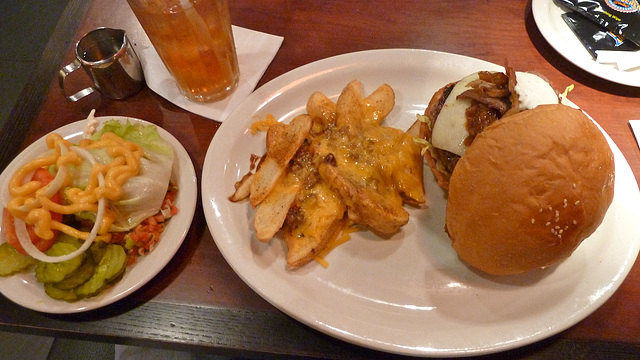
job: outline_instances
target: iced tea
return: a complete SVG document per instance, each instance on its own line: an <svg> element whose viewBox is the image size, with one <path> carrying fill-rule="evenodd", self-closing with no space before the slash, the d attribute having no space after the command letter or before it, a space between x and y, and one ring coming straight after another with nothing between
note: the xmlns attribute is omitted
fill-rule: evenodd
<svg viewBox="0 0 640 360"><path fill-rule="evenodd" d="M224 98L234 90L238 83L239 71L228 8L227 0L128 0L129 4L165 65L175 79L180 90L188 99L202 102L218 100Z"/></svg>

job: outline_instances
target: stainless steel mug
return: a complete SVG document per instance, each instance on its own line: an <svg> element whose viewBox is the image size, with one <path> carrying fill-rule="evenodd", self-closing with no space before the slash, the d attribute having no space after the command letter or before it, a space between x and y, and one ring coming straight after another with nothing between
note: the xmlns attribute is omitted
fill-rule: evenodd
<svg viewBox="0 0 640 360"><path fill-rule="evenodd" d="M59 72L59 84L65 97L71 101L75 101L96 91L111 99L123 99L136 93L144 86L144 76L140 62L123 29L99 28L86 34L77 42L75 51L76 59L71 63L63 67ZM82 67L92 80L94 85L81 90L72 95L68 95L65 89L65 80L67 75Z"/></svg>

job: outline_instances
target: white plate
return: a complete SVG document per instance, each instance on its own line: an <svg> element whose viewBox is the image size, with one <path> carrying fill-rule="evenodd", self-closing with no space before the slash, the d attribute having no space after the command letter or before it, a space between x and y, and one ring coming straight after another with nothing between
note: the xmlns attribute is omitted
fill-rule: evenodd
<svg viewBox="0 0 640 360"><path fill-rule="evenodd" d="M95 309L112 303L125 297L144 285L163 269L180 247L187 233L194 215L197 198L197 181L193 164L187 152L177 139L165 130L158 126L158 133L174 147L175 157L172 172L172 179L179 188L175 203L178 213L168 223L155 249L148 256L140 257L135 265L128 268L121 280L97 296L73 302L55 300L46 295L43 285L36 280L33 272L4 277L0 277L0 292L13 302L30 309L48 313L75 313ZM0 204L6 205L9 197L8 182L15 171L26 161L47 150L44 136L28 147L9 164L0 177ZM81 120L64 126L54 131L73 142L80 141L85 122ZM138 122L149 125L150 123L139 119L116 116L96 117L99 122L111 120ZM0 243L7 241L0 235Z"/></svg>
<svg viewBox="0 0 640 360"><path fill-rule="evenodd" d="M597 63L562 18L561 15L567 11L559 7L551 0L532 0L532 10L535 22L543 36L555 50L575 65L592 74L607 80L621 84L638 87L640 84L640 70L624 71L619 71L614 64L601 64Z"/></svg>
<svg viewBox="0 0 640 360"><path fill-rule="evenodd" d="M256 241L252 226L253 211L247 202L231 203L226 199L234 190L234 183L248 171L250 154L264 154L265 140L263 135L252 135L248 129L253 119L270 113L286 122L305 110L306 99L318 89L334 100L349 80L359 79L367 94L384 82L392 86L396 94L396 107L384 122L405 130L425 108L433 93L442 86L479 70L502 70L501 66L463 56L422 50L389 49L360 52L330 58L309 64L278 77L260 88L232 113L215 135L206 154L202 177L218 180L202 183L203 206L208 225L222 254L239 276L260 295L282 311L307 325L337 338L366 347L394 353L423 356L457 356L496 352L532 343L568 328L587 316L608 299L627 275L640 249L640 232L635 219L640 211L640 195L634 176L618 148L612 143L617 167L616 196L603 224L567 261L546 270L513 277L491 278L470 270L458 259L443 228L446 202L429 171L424 169L429 209L410 209L411 221L396 236L383 240L369 232L360 232L328 255L329 268L312 263L297 271L285 271L285 245L277 239L265 244Z"/></svg>

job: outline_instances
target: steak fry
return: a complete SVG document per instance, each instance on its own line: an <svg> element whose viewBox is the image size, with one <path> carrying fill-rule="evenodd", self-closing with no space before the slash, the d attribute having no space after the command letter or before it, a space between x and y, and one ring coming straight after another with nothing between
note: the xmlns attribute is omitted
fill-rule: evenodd
<svg viewBox="0 0 640 360"><path fill-rule="evenodd" d="M409 214L402 206L402 199L397 195L387 192L381 192L371 188L360 186L357 178L352 177L354 174L339 168L329 162L321 163L319 168L320 174L332 187L338 190L344 201L347 206L347 211L349 219L356 223L365 225L377 231L384 233L393 233L408 222L409 218Z"/></svg>
<svg viewBox="0 0 640 360"><path fill-rule="evenodd" d="M266 157L260 164L251 182L250 197L250 203L254 208L264 200L272 189L276 186L277 182L285 172L287 165L305 139L311 129L312 123L311 116L304 114L296 117L287 125L280 123L271 126L267 132Z"/></svg>
<svg viewBox="0 0 640 360"><path fill-rule="evenodd" d="M389 85L383 84L368 96L362 97L362 84L355 80L346 85L335 103L321 92L312 93L306 104L307 114L297 116L287 125L280 123L271 124L267 131L266 152L253 175L247 175L236 184L236 194L229 198L236 201L247 196L247 187L251 205L255 208L254 225L257 239L266 243L282 228L287 249L287 267L294 269L306 264L327 249L331 249L343 240L336 240L341 232L353 223L365 226L377 232L388 234L396 232L409 221L409 214L403 207L404 202L418 207L426 202L424 190L421 149L413 140L413 136L400 130L379 125L394 108L395 94Z"/></svg>
<svg viewBox="0 0 640 360"><path fill-rule="evenodd" d="M274 188L260 204L257 208L254 217L254 226L256 233L256 238L262 242L267 242L279 231L283 224L292 205L295 200L300 188L300 185L296 178L294 173L288 172L283 180L279 182Z"/></svg>
<svg viewBox="0 0 640 360"><path fill-rule="evenodd" d="M285 241L288 249L287 256L287 266L293 270L309 262L324 249L330 240L336 237L343 228L344 222L345 206L340 197L332 189L322 182L318 182L312 187L301 192L290 211L284 226Z"/></svg>

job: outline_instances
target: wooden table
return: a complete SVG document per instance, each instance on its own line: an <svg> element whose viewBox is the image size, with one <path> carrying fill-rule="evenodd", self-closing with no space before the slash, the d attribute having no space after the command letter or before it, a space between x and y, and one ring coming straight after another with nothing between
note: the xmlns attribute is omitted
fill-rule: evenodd
<svg viewBox="0 0 640 360"><path fill-rule="evenodd" d="M343 53L380 48L409 48L428 49L460 54L543 74L559 89L575 83L571 99L599 122L625 155L638 181L640 177L640 153L626 120L640 117L640 88L618 85L593 76L571 64L552 49L539 32L533 19L530 2L522 0L448 1L344 1L326 0L313 6L291 1L231 0L232 21L236 25L285 37L283 45L257 86L304 64ZM127 298L101 310L71 315L49 315L27 310L0 296L0 330L52 336L242 356L263 355L284 355L335 358L371 358L394 357L342 342L302 325L274 308L245 285L223 259L209 232L199 202L194 220L183 246L164 270L144 287ZM96 115L122 115L146 119L162 126L184 144L200 177L207 148L220 123L183 111L147 89L124 101L111 101L93 95L76 103L68 102L59 92L56 70L73 59L73 46L83 33L97 27L118 24L132 34L140 34L139 25L124 0L71 0L32 78L11 115L10 123L0 136L2 169L23 148L45 134L65 124L85 118L91 109L97 109ZM586 355L606 357L637 355L640 350L640 267L637 263L617 292L593 314L568 330L541 342L504 353L509 358L562 358Z"/></svg>

